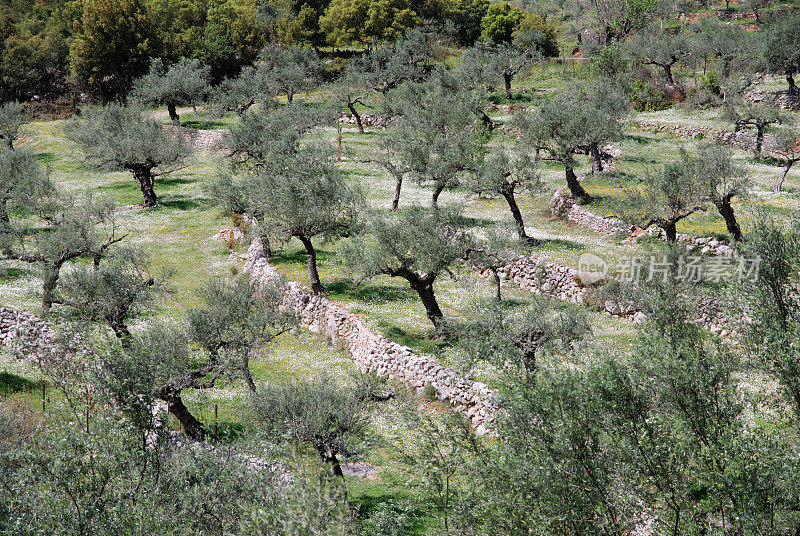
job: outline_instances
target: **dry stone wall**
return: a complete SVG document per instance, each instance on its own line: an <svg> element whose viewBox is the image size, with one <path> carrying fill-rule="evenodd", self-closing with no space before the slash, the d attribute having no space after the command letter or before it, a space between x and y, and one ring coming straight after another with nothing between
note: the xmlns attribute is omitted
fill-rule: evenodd
<svg viewBox="0 0 800 536"><path fill-rule="evenodd" d="M25 357L35 360L43 352L54 347L56 343L56 335L48 323L42 320L33 313L8 307L0 307L0 345L8 347L13 346L15 342L23 343L26 349L34 353Z"/></svg>
<svg viewBox="0 0 800 536"><path fill-rule="evenodd" d="M637 128L659 132L664 132L672 134L683 139L694 139L701 138L736 147L746 150L753 150L755 142L755 134L748 130L744 130L736 132L715 129L710 127L695 125L689 125L662 123L655 121L637 121L632 124ZM770 147L775 145L774 135L764 134L764 149L768 151Z"/></svg>
<svg viewBox="0 0 800 536"><path fill-rule="evenodd" d="M396 343L369 329L363 319L325 297L313 295L307 292L296 282L289 282L286 286L283 305L295 313L302 326L325 337L348 351L361 371L403 384L422 393L429 389L433 389L440 400L446 400L460 413L469 418L475 428L476 433L483 434L487 432L499 409L493 393L485 384L467 379L449 368L442 367L432 357L416 354L409 348ZM256 283L265 284L280 277L278 271L268 263L261 242L255 239L249 249L245 269Z"/></svg>
<svg viewBox="0 0 800 536"><path fill-rule="evenodd" d="M635 232L636 228L615 217L604 217L587 210L576 203L574 198L565 192L559 191L554 194L549 203L549 209L552 215L565 220L573 224L588 228L600 234L611 235L623 234L628 235ZM677 241L690 249L699 248L701 253L728 256L733 255L733 249L727 241L709 237L701 237L680 233L677 236ZM641 235L656 236L662 239L667 240L662 228L652 227Z"/></svg>

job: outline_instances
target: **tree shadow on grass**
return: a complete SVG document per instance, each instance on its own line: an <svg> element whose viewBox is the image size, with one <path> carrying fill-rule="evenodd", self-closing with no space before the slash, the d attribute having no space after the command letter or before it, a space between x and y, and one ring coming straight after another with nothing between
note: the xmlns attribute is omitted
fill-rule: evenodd
<svg viewBox="0 0 800 536"><path fill-rule="evenodd" d="M47 166L52 164L56 161L56 157L53 153L47 152L37 153L37 160L40 165Z"/></svg>
<svg viewBox="0 0 800 536"><path fill-rule="evenodd" d="M380 302L385 303L402 300L409 296L410 291L394 286L379 284L365 284L355 285L352 280L341 279L325 286L331 299L346 299L371 302Z"/></svg>
<svg viewBox="0 0 800 536"><path fill-rule="evenodd" d="M9 283L33 273L33 270L27 270L19 268L8 268L4 269L0 266L0 284Z"/></svg>
<svg viewBox="0 0 800 536"><path fill-rule="evenodd" d="M4 371L0 371L0 395L4 397L10 397L18 393L35 393L40 395L41 391L41 382L33 380Z"/></svg>
<svg viewBox="0 0 800 536"><path fill-rule="evenodd" d="M393 341L404 346L407 346L421 353L438 354L449 344L445 341L428 338L424 335L419 333L411 333L400 327L381 321L379 325L383 334L388 338Z"/></svg>
<svg viewBox="0 0 800 536"><path fill-rule="evenodd" d="M182 126L184 127L196 129L201 130L210 130L223 129L227 128L228 124L222 121L215 120L189 119L191 120L182 121Z"/></svg>
<svg viewBox="0 0 800 536"><path fill-rule="evenodd" d="M305 250L297 250L290 252L280 251L271 256L269 260L270 264L277 265L296 265L300 264L305 265L307 264L307 258ZM316 248L317 262L321 264L334 258L334 254L328 251Z"/></svg>
<svg viewBox="0 0 800 536"><path fill-rule="evenodd" d="M200 204L194 200L186 198L178 198L165 201L159 201L160 205L164 208L179 210L187 210L194 209L200 207Z"/></svg>

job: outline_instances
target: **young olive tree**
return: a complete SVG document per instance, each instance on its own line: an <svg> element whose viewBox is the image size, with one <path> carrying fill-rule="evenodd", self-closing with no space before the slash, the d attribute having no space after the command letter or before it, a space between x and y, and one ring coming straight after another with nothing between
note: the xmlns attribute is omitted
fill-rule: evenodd
<svg viewBox="0 0 800 536"><path fill-rule="evenodd" d="M767 27L763 33L763 55L768 66L772 71L784 74L788 83L790 94L795 94L799 91L794 76L800 69L800 17L794 15L776 17Z"/></svg>
<svg viewBox="0 0 800 536"><path fill-rule="evenodd" d="M19 103L13 102L0 103L0 139L9 148L13 148L13 142L18 138L20 128L25 122Z"/></svg>
<svg viewBox="0 0 800 536"><path fill-rule="evenodd" d="M421 183L431 185L433 189L431 203L434 208L438 207L439 195L446 189L458 187L464 179L478 170L485 139L477 124L471 97L464 91L444 83L443 77L434 77L424 84L405 84L394 97L392 105L400 114L389 135L400 156L403 167L411 170L412 177Z"/></svg>
<svg viewBox="0 0 800 536"><path fill-rule="evenodd" d="M178 62L167 67L160 58L152 58L150 65L150 69L148 73L134 83L132 97L134 101L147 105L166 106L171 120L176 124L180 124L180 119L176 110L176 106L195 105L204 101L209 91L210 68L201 64L200 60L194 59L181 58Z"/></svg>
<svg viewBox="0 0 800 536"><path fill-rule="evenodd" d="M535 244L536 240L527 235L522 215L516 200L516 194L525 191L539 191L544 186L536 169L536 164L534 155L521 151L518 146L514 151L499 148L487 151L481 171L470 182L470 189L481 195L488 196L502 196L508 203L519 239L530 244Z"/></svg>
<svg viewBox="0 0 800 536"><path fill-rule="evenodd" d="M698 168L697 175L704 185L708 193L708 198L714 205L725 221L728 232L734 240L741 240L742 232L735 215L732 203L732 198L745 196L752 187L752 180L742 168L734 163L732 159L732 151L718 144L705 144L700 147L695 162Z"/></svg>
<svg viewBox="0 0 800 536"><path fill-rule="evenodd" d="M776 193L782 191L783 184L789 172L795 163L800 161L800 131L789 127L785 127L776 132L776 143L772 150L773 154L779 158L782 162L783 170L775 182L772 191Z"/></svg>
<svg viewBox="0 0 800 536"><path fill-rule="evenodd" d="M673 243L677 240L676 224L681 220L700 210L704 210L704 205L709 191L704 187L698 174L698 167L684 151L678 161L666 164L643 180L640 185L626 189L626 196L622 203L620 214L624 219L645 228L655 225L663 229L668 242Z"/></svg>
<svg viewBox="0 0 800 536"><path fill-rule="evenodd" d="M244 196L238 202L248 214L256 218L260 229L281 242L295 236L302 244L307 256L310 283L313 292L318 295L325 291L318 274L316 252L313 241L316 237L332 238L345 235L352 231L364 204L363 194L360 190L347 184L342 174L335 166L333 153L327 145L311 144L292 154L276 155L268 163L255 167L253 171L234 181L230 178L222 180Z"/></svg>
<svg viewBox="0 0 800 536"><path fill-rule="evenodd" d="M157 206L158 201L154 188L155 178L174 172L181 167L189 155L190 148L178 130L166 130L155 120L146 116L139 110L113 104L96 110L86 110L80 120L76 118L70 121L65 128L68 137L79 145L89 158L105 168L129 170L139 185L143 196L143 206L148 207Z"/></svg>
<svg viewBox="0 0 800 536"><path fill-rule="evenodd" d="M787 123L791 123L791 117L781 111L779 107L769 102L760 104L744 103L740 105L732 105L730 100L726 101L724 116L734 123L737 131L743 129L750 128L755 129L755 139L753 149L754 158L761 160L763 153L763 148L766 130L772 125Z"/></svg>
<svg viewBox="0 0 800 536"><path fill-rule="evenodd" d="M35 153L23 148L14 150L5 146L0 146L0 228L0 233L5 234L10 231L10 210L23 207L34 207L39 201L52 195L54 188L47 173L42 170L38 164Z"/></svg>
<svg viewBox="0 0 800 536"><path fill-rule="evenodd" d="M370 381L360 380L354 385L347 385L327 375L321 375L309 380L298 380L265 385L253 399L253 412L255 421L267 437L278 442L299 446L305 444L314 448L333 476L343 476L339 456L348 457L354 453L348 445L363 441L371 418L370 411L373 404L373 386Z"/></svg>
<svg viewBox="0 0 800 536"><path fill-rule="evenodd" d="M263 72L270 85L283 92L286 96L288 105L293 103L295 94L312 88L320 81L322 72L322 65L316 52L311 47L302 47L294 45L286 47L275 45L270 45L260 52L258 69Z"/></svg>
<svg viewBox="0 0 800 536"><path fill-rule="evenodd" d="M544 101L540 109L536 112L520 113L514 115L514 123L521 133L521 142L536 151L540 158L561 163L565 169L566 182L572 196L577 199L590 200L591 196L584 190L574 170L576 153L587 152L593 155L593 162L600 159L599 144L618 136L621 128L620 123L622 108L614 103L619 97L611 86L606 93L609 100L601 98L602 93L599 88L585 87L571 87Z"/></svg>
<svg viewBox="0 0 800 536"><path fill-rule="evenodd" d="M405 279L420 299L428 317L436 329L439 336L444 336L445 320L434 293L434 284L437 278L458 260L464 258L472 241L459 227L458 215L449 211L416 207L410 207L396 213L375 213L369 221L367 233L363 237L353 238L344 245L343 257L354 273L369 277L381 274Z"/></svg>

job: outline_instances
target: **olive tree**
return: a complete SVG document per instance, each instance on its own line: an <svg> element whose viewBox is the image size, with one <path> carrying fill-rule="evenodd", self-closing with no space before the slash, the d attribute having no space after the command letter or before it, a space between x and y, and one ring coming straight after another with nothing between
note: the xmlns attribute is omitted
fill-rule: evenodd
<svg viewBox="0 0 800 536"><path fill-rule="evenodd" d="M572 353L575 344L591 334L591 328L585 313L573 305L549 300L536 295L531 302L519 308L500 301L478 301L473 304L472 313L468 321L461 325L458 332L458 345L468 358L467 365L471 368L482 363L487 363L501 371L527 383L533 383L542 357L559 353Z"/></svg>
<svg viewBox="0 0 800 536"><path fill-rule="evenodd" d="M683 151L678 161L668 163L651 173L638 184L625 190L625 198L622 202L620 214L624 219L645 228L655 225L663 229L668 242L673 243L677 240L676 223L698 211L703 210L708 193L698 174L698 167L685 151Z"/></svg>
<svg viewBox="0 0 800 536"><path fill-rule="evenodd" d="M691 54L690 45L683 33L673 33L663 30L650 32L642 33L628 43L630 49L638 60L644 65L648 65L660 68L663 72L665 82L671 86L676 84L673 73L673 67Z"/></svg>
<svg viewBox="0 0 800 536"><path fill-rule="evenodd" d="M765 61L771 70L784 74L789 85L789 93L794 94L798 91L794 76L800 69L800 17L795 15L777 17L765 28L763 40L763 52Z"/></svg>
<svg viewBox="0 0 800 536"><path fill-rule="evenodd" d="M311 144L289 154L275 155L268 163L254 167L252 171L237 179L222 177L222 183L216 188L238 192L240 196L237 204L258 221L259 229L278 241L285 241L293 237L299 240L306 251L311 289L317 295L325 291L318 274L316 250L313 241L316 237L333 238L351 232L364 205L363 195L360 190L347 184L342 173L335 166L333 151L327 145Z"/></svg>
<svg viewBox="0 0 800 536"><path fill-rule="evenodd" d="M10 242L6 244L2 258L6 260L17 260L38 266L41 271L42 285L42 308L45 313L49 312L53 304L58 302L58 284L62 269L67 264L80 259L90 259L96 262L105 255L108 249L126 236L118 234L113 202L109 200L97 199L90 196L78 200L65 196L57 197L53 196L45 202L39 203L34 209L43 225L28 237L24 237L17 243Z"/></svg>
<svg viewBox="0 0 800 536"><path fill-rule="evenodd" d="M19 103L13 102L0 103L0 140L10 148L13 148L13 143L18 137L20 128L25 122Z"/></svg>
<svg viewBox="0 0 800 536"><path fill-rule="evenodd" d="M445 189L458 187L464 179L478 170L484 137L477 124L471 94L445 83L446 73L440 77L434 77L426 83L404 85L394 97L392 106L400 114L389 134L400 156L402 165L411 170L411 176L420 183L432 185L431 205L436 209L440 195Z"/></svg>
<svg viewBox="0 0 800 536"><path fill-rule="evenodd" d="M311 47L302 47L294 45L286 47L275 45L270 45L260 52L258 69L263 72L269 84L283 92L286 96L288 105L293 103L295 94L312 88L320 81L322 70L322 65L316 52Z"/></svg>
<svg viewBox="0 0 800 536"><path fill-rule="evenodd" d="M149 72L134 83L132 94L133 101L148 105L166 106L171 120L180 125L180 119L175 107L186 105L196 105L204 100L209 91L210 68L202 65L198 59L181 58L178 62L168 66L159 58L152 58Z"/></svg>
<svg viewBox="0 0 800 536"><path fill-rule="evenodd" d="M619 94L610 85L606 91L607 99L602 96L603 92L597 87L578 86L567 89L544 101L540 110L515 114L514 123L521 133L521 142L535 150L541 159L558 162L564 166L567 185L573 198L587 200L592 199L582 186L575 172L575 155L581 152L588 152L593 155L593 162L600 159L599 145L619 134L621 127L620 122L623 108L617 105Z"/></svg>
<svg viewBox="0 0 800 536"><path fill-rule="evenodd" d="M42 170L38 164L35 153L23 148L14 150L4 146L0 148L0 225L4 234L10 230L10 218L9 211L21 207L33 207L39 201L52 195L54 188L47 173Z"/></svg>
<svg viewBox="0 0 800 536"><path fill-rule="evenodd" d="M297 380L265 385L253 399L253 415L256 424L267 437L273 440L298 446L306 444L314 448L333 476L343 476L339 456L349 457L352 453L352 443L363 441L371 418L370 411L373 401L373 384L363 379L356 381L354 385L347 385L327 375L320 375L310 380Z"/></svg>
<svg viewBox="0 0 800 536"><path fill-rule="evenodd" d="M436 279L458 260L464 258L472 241L460 228L458 215L447 210L439 210L431 208L410 207L396 213L374 213L370 219L367 232L364 236L353 238L344 244L342 256L355 274L365 278L381 274L405 279L421 301L427 316L436 329L439 336L443 336L445 331L445 320L435 295L434 286Z"/></svg>
<svg viewBox="0 0 800 536"><path fill-rule="evenodd" d="M724 116L735 124L737 130L749 128L755 129L755 138L753 148L753 154L756 159L762 159L765 134L767 130L771 125L787 123L791 123L791 118L772 102L768 102L756 104L750 103L743 103L739 105L732 104L730 100L726 100Z"/></svg>
<svg viewBox="0 0 800 536"><path fill-rule="evenodd" d="M775 145L772 149L772 153L780 159L782 164L783 170L775 182L773 188L773 192L778 192L782 191L783 184L789 172L795 163L800 161L800 132L790 127L784 127L777 132L775 137L776 141Z"/></svg>
<svg viewBox="0 0 800 536"><path fill-rule="evenodd" d="M520 240L531 244L535 244L535 239L527 235L522 215L516 200L516 194L525 191L538 191L542 189L543 184L536 168L535 156L518 147L514 150L498 149L489 150L485 156L482 169L470 182L470 189L483 196L502 196L508 204L512 215L517 233Z"/></svg>
<svg viewBox="0 0 800 536"><path fill-rule="evenodd" d="M81 119L75 118L65 126L67 136L81 147L89 159L106 168L128 170L139 185L143 196L143 206L148 207L157 206L158 201L154 188L154 182L156 178L176 171L183 165L190 153L189 146L177 129L167 131L155 120L144 115L140 110L114 104L95 110L86 110Z"/></svg>
<svg viewBox="0 0 800 536"><path fill-rule="evenodd" d="M213 114L221 115L228 111L235 111L240 117L256 103L266 106L275 95L275 90L263 71L254 66L245 66L235 78L225 78L210 90L209 104Z"/></svg>
<svg viewBox="0 0 800 536"><path fill-rule="evenodd" d="M704 184L709 198L725 221L728 232L734 240L741 240L742 232L736 218L732 204L733 198L747 195L753 184L752 180L746 172L732 161L732 151L718 144L705 144L700 147L698 155L695 160L695 164L698 168L697 175Z"/></svg>

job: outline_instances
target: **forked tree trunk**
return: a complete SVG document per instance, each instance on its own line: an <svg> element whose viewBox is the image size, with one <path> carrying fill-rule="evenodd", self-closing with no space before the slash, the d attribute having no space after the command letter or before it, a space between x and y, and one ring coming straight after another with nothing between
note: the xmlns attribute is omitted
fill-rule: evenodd
<svg viewBox="0 0 800 536"><path fill-rule="evenodd" d="M587 199L591 199L580 183L575 173L571 162L565 162L565 172L567 185L573 198L578 199L582 198Z"/></svg>
<svg viewBox="0 0 800 536"><path fill-rule="evenodd" d="M787 161L783 167L783 170L778 178L775 183L772 190L775 194L782 191L782 186L785 180L787 175L795 161L791 160Z"/></svg>
<svg viewBox="0 0 800 536"><path fill-rule="evenodd" d="M176 105L173 103L168 103L167 105L168 113L170 118L173 122L174 123L180 124L180 119L178 114L176 110Z"/></svg>
<svg viewBox="0 0 800 536"><path fill-rule="evenodd" d="M733 239L739 241L742 237L741 229L736 219L733 208L731 204L731 197L724 197L717 202L717 207L720 214L724 219L729 233Z"/></svg>
<svg viewBox="0 0 800 536"><path fill-rule="evenodd" d="M307 257L310 282L312 290L315 295L319 295L325 292L325 288L321 284L317 268L316 252L310 238L303 235L299 235L298 238L305 248Z"/></svg>
<svg viewBox="0 0 800 536"><path fill-rule="evenodd" d="M349 109L355 118L358 126L359 133L364 134L364 130L362 122L361 115L357 111L353 103L348 101L347 105Z"/></svg>
<svg viewBox="0 0 800 536"><path fill-rule="evenodd" d="M154 180L151 167L139 165L140 166L131 166L128 168L132 171L134 178L140 186L143 196L143 207L153 207L157 206L157 197L154 191Z"/></svg>
<svg viewBox="0 0 800 536"><path fill-rule="evenodd" d="M159 397L166 402L169 413L175 416L181 424L185 433L191 438L199 441L205 439L206 433L204 425L196 418L192 414L188 409L183 402L179 392L169 385L164 385L159 391Z"/></svg>
<svg viewBox="0 0 800 536"><path fill-rule="evenodd" d="M598 143L593 142L589 144L589 150L591 158L592 168L592 174L598 173L603 171L602 155L600 151Z"/></svg>
<svg viewBox="0 0 800 536"><path fill-rule="evenodd" d="M666 222L661 224L661 228L665 231L667 243L673 244L677 242L677 237L676 222Z"/></svg>
<svg viewBox="0 0 800 536"><path fill-rule="evenodd" d="M502 189L502 194L509 206L515 225L519 239L526 242L531 243L536 242L533 238L528 236L526 232L524 222L519 208L515 199L514 186L510 184L506 184Z"/></svg>
<svg viewBox="0 0 800 536"><path fill-rule="evenodd" d="M506 72L503 73L505 92L505 96L507 100L512 100L512 91L511 93L512 85L511 87L513 77L510 73Z"/></svg>

